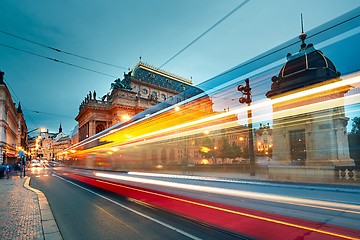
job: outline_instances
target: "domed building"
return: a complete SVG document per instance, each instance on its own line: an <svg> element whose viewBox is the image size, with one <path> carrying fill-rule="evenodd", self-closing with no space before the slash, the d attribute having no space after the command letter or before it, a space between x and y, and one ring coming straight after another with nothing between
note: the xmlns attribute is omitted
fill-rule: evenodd
<svg viewBox="0 0 360 240"><path fill-rule="evenodd" d="M349 120L345 115L344 102L343 97L347 93L351 86L336 83L342 80L335 66L330 59L325 56L320 50L316 50L312 44L305 44L306 34L302 33L299 37L302 42L299 52L287 55L287 61L281 69L277 76L272 77L272 81L271 90L266 93L266 97L272 99L273 117L273 161L275 165L286 166L304 166L298 169L310 169L314 166L318 167L333 169L337 166L354 165L353 159L350 159L349 152L347 132L346 128Z"/></svg>

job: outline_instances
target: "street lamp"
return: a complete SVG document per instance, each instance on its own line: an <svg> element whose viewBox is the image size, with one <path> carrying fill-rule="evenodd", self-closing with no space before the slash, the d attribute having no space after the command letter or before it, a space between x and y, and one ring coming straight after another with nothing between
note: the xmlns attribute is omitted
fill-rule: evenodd
<svg viewBox="0 0 360 240"><path fill-rule="evenodd" d="M250 165L250 176L255 176L255 159L254 154L253 137L252 118L252 112L250 106L252 101L251 96L251 89L249 83L249 79L245 79L245 86L241 85L238 86L238 91L240 91L243 95L239 98L239 102L242 104L246 103L249 107L247 111L248 123L249 145L249 149Z"/></svg>

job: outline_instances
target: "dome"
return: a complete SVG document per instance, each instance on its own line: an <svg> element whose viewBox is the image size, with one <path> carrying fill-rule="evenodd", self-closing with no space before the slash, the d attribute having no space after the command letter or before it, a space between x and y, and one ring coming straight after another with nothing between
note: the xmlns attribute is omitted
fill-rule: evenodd
<svg viewBox="0 0 360 240"><path fill-rule="evenodd" d="M314 48L313 44L308 44L305 49L294 55L288 54L288 60L283 67L280 72L278 78L284 78L303 71L314 69L323 68L327 68L335 73L336 73L336 69L333 63L320 51Z"/></svg>
<svg viewBox="0 0 360 240"><path fill-rule="evenodd" d="M287 57L287 61L281 69L278 75L271 78L272 82L271 91L267 92L265 96L270 97L289 91L331 79L340 77L340 73L336 70L335 66L330 59L327 58L320 50L316 50L312 44L305 44L306 33L302 33L299 37L302 41L301 47L298 53L292 54L288 53Z"/></svg>

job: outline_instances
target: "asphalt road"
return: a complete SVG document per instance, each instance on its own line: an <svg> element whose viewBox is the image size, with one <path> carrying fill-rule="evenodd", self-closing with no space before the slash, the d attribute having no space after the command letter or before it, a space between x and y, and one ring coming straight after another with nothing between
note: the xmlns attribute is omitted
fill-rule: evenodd
<svg viewBox="0 0 360 240"><path fill-rule="evenodd" d="M330 184L326 187L315 184L310 185L277 183L263 182L244 183L240 182L226 182L197 180L192 177L190 179L177 177L159 177L118 173L105 173L109 177L97 175L97 179L107 180L138 187L177 195L190 197L247 209L252 209L300 219L310 220L322 224L330 224L347 228L353 229L359 232L360 228L360 199L359 197L360 191L359 187L348 188L341 185L335 186ZM91 177L94 177L93 171L73 170L79 174L87 174Z"/></svg>
<svg viewBox="0 0 360 240"><path fill-rule="evenodd" d="M135 202L120 196L86 186L76 182L67 180L52 173L51 169L35 168L37 169L30 169L26 172L31 178L31 187L41 190L46 196L50 205L62 236L65 240L70 239L239 239L240 235L236 235L195 222L186 219L176 215Z"/></svg>

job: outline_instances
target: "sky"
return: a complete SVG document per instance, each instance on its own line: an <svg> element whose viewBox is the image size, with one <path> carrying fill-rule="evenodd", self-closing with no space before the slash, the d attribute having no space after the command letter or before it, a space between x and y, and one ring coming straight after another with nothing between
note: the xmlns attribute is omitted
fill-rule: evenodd
<svg viewBox="0 0 360 240"><path fill-rule="evenodd" d="M0 70L5 72L5 80L15 103L21 103L29 131L41 127L47 128L51 132L57 132L61 122L64 133L69 134L77 124L75 118L78 113L80 104L89 91L96 91L99 98L110 91L111 83L118 77L122 79L124 73L131 69L141 60L148 64L174 74L190 79L197 85L233 67L275 47L301 34L300 14L303 14L305 32L317 27L347 12L360 6L360 0L304 0L300 1L286 0L267 1L263 0L251 0L247 1L235 0L139 0L135 1L113 0L92 1L84 0L56 0L52 1L44 0L2 0L0 11ZM53 51L54 47L62 52ZM83 58L99 61L91 61Z"/></svg>

